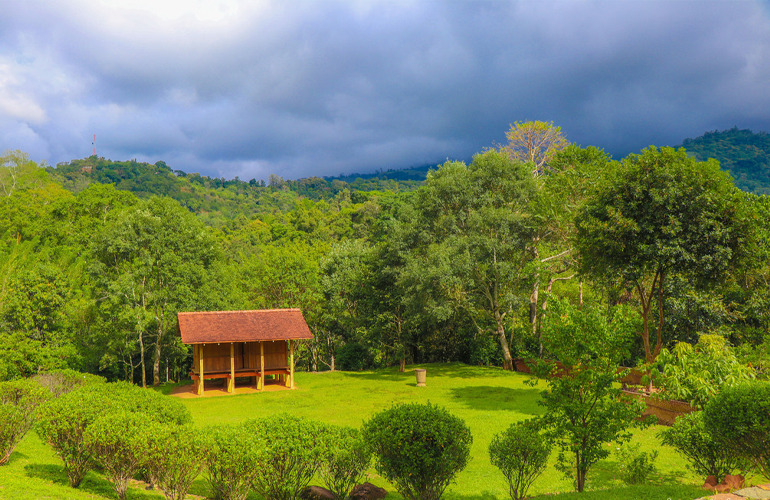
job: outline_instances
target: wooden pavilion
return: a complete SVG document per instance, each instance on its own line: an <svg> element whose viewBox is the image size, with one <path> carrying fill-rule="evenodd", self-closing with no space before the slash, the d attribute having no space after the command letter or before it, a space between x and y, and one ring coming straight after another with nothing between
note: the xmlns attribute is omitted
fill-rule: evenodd
<svg viewBox="0 0 770 500"><path fill-rule="evenodd" d="M252 377L257 389L264 390L265 376L274 375L289 388L294 388L294 341L302 339L312 339L312 334L299 309L273 309L271 310L188 312L178 312L179 333L184 344L193 345L194 364L190 374L196 385L197 395L204 395L204 379L226 379L228 392L234 392L236 377Z"/></svg>

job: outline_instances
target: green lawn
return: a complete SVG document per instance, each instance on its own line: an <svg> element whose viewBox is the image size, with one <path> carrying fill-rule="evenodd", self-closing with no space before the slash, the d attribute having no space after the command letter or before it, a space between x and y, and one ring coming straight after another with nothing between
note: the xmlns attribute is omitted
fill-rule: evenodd
<svg viewBox="0 0 770 500"><path fill-rule="evenodd" d="M210 398L184 400L198 426L223 424L285 412L326 422L357 427L374 413L398 402L431 402L445 407L452 413L464 419L471 429L474 440L469 466L461 473L445 495L448 500L504 500L508 498L507 487L503 475L489 464L487 448L492 436L514 422L538 415L541 411L537 401L544 384L534 387L525 384L526 376L493 368L470 367L458 364L426 365L428 372L427 387L416 388L413 372L400 373L394 369L373 372L297 373L295 390ZM10 464L0 469L0 499L91 499L116 498L108 482L96 473L90 473L78 491L69 488L58 457L33 434L28 435L11 458ZM597 465L589 474L588 493L560 495L560 498L578 497L584 500L627 499L693 499L704 495L698 487L702 480L693 476L685 467L684 462L672 449L660 446L655 427L636 432L635 439L646 449L657 449L661 452L657 462L660 472L648 486L629 488L617 479L615 456ZM568 492L574 488L551 465L535 483L529 493L545 500L547 493ZM161 498L157 493L132 488L128 497L137 500ZM389 484L373 472L370 481L387 489L394 500L400 499ZM205 481L199 479L191 490L192 494L206 496L210 494Z"/></svg>

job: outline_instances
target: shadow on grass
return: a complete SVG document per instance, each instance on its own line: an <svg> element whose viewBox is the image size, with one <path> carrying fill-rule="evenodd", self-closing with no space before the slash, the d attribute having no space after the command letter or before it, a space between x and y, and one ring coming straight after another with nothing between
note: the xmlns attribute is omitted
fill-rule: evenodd
<svg viewBox="0 0 770 500"><path fill-rule="evenodd" d="M18 451L14 451L9 458L9 459L6 465L10 465L16 462L17 461L22 460L29 459L29 456L25 454Z"/></svg>
<svg viewBox="0 0 770 500"><path fill-rule="evenodd" d="M543 413L543 409L537 404L541 390L536 388L526 389L519 388L515 389L495 386L468 386L451 389L452 398L457 400L470 409L490 411L495 410L514 411L531 415L539 415Z"/></svg>
<svg viewBox="0 0 770 500"><path fill-rule="evenodd" d="M371 380L385 380L410 382L415 380L414 370L418 368L423 368L427 369L428 380L432 377L443 377L469 379L480 378L510 377L519 372L506 371L499 367L470 366L459 363L449 363L445 364L434 364L416 365L408 366L404 372L399 372L397 367L380 369L375 371L357 372L338 372L346 376L357 378Z"/></svg>
<svg viewBox="0 0 770 500"><path fill-rule="evenodd" d="M622 500L690 500L704 496L704 490L697 486L676 484L659 485L621 486L612 488L587 490L581 493L574 492L558 493L560 500ZM553 498L553 492L531 497L527 500L548 500Z"/></svg>
<svg viewBox="0 0 770 500"><path fill-rule="evenodd" d="M483 491L473 495L464 495L456 494L452 492L445 493L441 498L448 500L501 500L492 493L488 491Z"/></svg>
<svg viewBox="0 0 770 500"><path fill-rule="evenodd" d="M24 467L25 473L28 477L40 479L55 484L69 488L71 487L63 466L47 464L31 464ZM111 482L97 474L93 472L89 472L78 487L78 490L102 497L113 498L118 498ZM128 494L128 499L141 500L158 500L160 492L150 492L142 489L130 487Z"/></svg>

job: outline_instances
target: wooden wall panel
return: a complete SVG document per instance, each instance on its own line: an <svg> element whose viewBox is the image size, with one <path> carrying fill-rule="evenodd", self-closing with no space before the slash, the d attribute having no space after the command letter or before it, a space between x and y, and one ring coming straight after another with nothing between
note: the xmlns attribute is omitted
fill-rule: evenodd
<svg viewBox="0 0 770 500"><path fill-rule="evenodd" d="M230 371L230 342L220 344L207 344L202 347L205 372ZM243 343L239 342L234 345L235 370L245 369L260 370L260 342L251 342ZM265 369L288 368L288 347L286 341L264 341ZM197 370L201 346L195 345L193 351L195 372Z"/></svg>
<svg viewBox="0 0 770 500"><path fill-rule="evenodd" d="M265 369L287 368L288 364L288 360L287 341L276 341L274 342L265 342Z"/></svg>

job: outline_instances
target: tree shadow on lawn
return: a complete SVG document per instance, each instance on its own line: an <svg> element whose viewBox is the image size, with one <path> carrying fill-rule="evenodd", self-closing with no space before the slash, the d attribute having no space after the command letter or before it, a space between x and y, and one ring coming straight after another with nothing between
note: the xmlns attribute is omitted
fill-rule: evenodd
<svg viewBox="0 0 770 500"><path fill-rule="evenodd" d="M489 491L484 491L477 494L471 495L467 495L457 494L450 491L442 495L442 499L447 500L502 500L496 496L496 495Z"/></svg>
<svg viewBox="0 0 770 500"><path fill-rule="evenodd" d="M496 410L511 411L532 415L539 415L543 414L543 408L537 404L541 390L536 388L527 389L521 388L514 389L496 386L468 386L451 389L451 398L458 400L470 409L488 411Z"/></svg>
<svg viewBox="0 0 770 500"><path fill-rule="evenodd" d="M64 471L63 466L50 464L29 464L24 467L25 473L28 477L35 478L50 482L64 487L71 488L68 478ZM77 489L91 494L109 498L113 497L118 498L111 482L92 471L89 471ZM128 498L135 500L157 500L162 493L158 491L151 492L141 489L133 487L129 487Z"/></svg>
<svg viewBox="0 0 770 500"><path fill-rule="evenodd" d="M592 489L604 489L619 488L628 486L620 478L619 474L621 463L611 458L597 462L590 470L588 476L588 486ZM681 471L661 471L659 467L642 483L648 486L656 486L675 485L679 484L681 477ZM613 443L613 449L617 446Z"/></svg>
<svg viewBox="0 0 770 500"><path fill-rule="evenodd" d="M469 379L482 378L498 378L509 377L519 372L506 371L499 367L490 367L465 365L461 363L450 363L446 364L437 364L413 365L406 368L405 372L399 372L397 367L388 368L365 372L338 372L345 376L370 380L387 380L394 381L415 382L415 377L414 370L423 368L427 369L428 384L431 377L443 377Z"/></svg>
<svg viewBox="0 0 770 500"><path fill-rule="evenodd" d="M14 451L9 458L8 463L7 461L6 465L10 465L20 460L30 459L29 458L29 456L25 454L18 451Z"/></svg>

